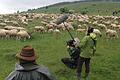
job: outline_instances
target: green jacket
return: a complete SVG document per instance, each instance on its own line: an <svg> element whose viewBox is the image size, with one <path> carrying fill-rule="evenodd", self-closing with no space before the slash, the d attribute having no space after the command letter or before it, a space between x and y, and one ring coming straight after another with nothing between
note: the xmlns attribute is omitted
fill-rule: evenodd
<svg viewBox="0 0 120 80"><path fill-rule="evenodd" d="M85 36L81 41L80 45L81 51L80 56L86 58L91 58L93 54L93 53L96 49L96 41L97 41L95 37L94 38L91 36Z"/></svg>
<svg viewBox="0 0 120 80"><path fill-rule="evenodd" d="M14 71L11 72L5 80L56 80L51 74L48 69L42 66L39 66L35 64L26 64L22 66L18 63L17 63Z"/></svg>

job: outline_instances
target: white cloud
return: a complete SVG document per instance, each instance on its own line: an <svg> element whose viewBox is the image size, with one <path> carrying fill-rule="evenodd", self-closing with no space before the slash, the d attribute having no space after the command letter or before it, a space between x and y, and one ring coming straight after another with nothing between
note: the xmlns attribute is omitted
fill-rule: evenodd
<svg viewBox="0 0 120 80"><path fill-rule="evenodd" d="M0 0L0 14L7 13L13 13L19 10L20 11L24 11L29 9L36 8L48 5L60 2L69 1L77 1L75 0Z"/></svg>

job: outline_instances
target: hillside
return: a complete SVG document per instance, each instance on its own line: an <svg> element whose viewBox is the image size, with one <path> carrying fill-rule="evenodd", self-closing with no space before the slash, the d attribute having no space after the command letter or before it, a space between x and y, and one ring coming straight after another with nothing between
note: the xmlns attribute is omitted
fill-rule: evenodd
<svg viewBox="0 0 120 80"><path fill-rule="evenodd" d="M71 9L75 11L75 13L80 13L85 12L89 15L99 15L97 14L102 15L110 15L114 12L112 11L116 11L120 12L120 2L109 2L111 1L107 2L109 1L103 2L105 1L101 2L94 2L90 1L92 2L82 1L83 2L79 1L75 1L77 2L65 2L52 5L36 9L30 9L26 12L30 12L31 13L32 12L39 13L43 12L41 13L60 13L60 10L59 9L63 7L65 7L71 10ZM118 14L119 16L120 14L120 13Z"/></svg>

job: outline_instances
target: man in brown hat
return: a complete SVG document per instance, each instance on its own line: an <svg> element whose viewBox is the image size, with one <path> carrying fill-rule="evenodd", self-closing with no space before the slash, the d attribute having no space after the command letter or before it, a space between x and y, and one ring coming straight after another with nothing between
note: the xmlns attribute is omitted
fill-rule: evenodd
<svg viewBox="0 0 120 80"><path fill-rule="evenodd" d="M37 58L36 54L34 50L31 46L24 46L21 51L21 52L16 55L16 56L19 60L19 63L17 63L14 71L10 73L8 77L7 76L6 80L56 80L51 74L48 70L48 69L42 66L37 65L36 62L36 58Z"/></svg>

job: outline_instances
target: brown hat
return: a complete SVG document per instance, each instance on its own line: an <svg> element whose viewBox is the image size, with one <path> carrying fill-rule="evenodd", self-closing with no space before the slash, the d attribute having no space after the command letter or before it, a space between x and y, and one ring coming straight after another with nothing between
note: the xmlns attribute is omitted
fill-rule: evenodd
<svg viewBox="0 0 120 80"><path fill-rule="evenodd" d="M24 46L21 51L20 53L16 54L16 57L20 59L28 61L32 61L36 60L37 57L34 50L31 46L27 45L28 46Z"/></svg>

